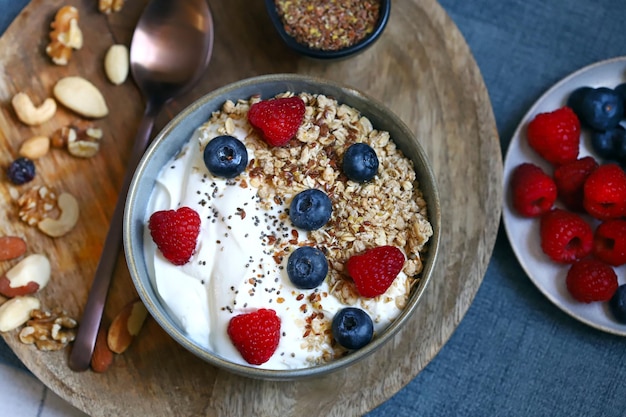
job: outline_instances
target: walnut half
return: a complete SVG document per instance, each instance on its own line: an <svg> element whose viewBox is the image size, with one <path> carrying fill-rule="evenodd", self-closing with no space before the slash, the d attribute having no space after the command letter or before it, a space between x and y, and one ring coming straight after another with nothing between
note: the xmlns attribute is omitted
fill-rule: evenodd
<svg viewBox="0 0 626 417"><path fill-rule="evenodd" d="M53 134L51 138L51 146L58 148L66 147L69 153L74 156L84 158L94 157L99 151L100 147L100 142L103 136L102 129L94 127L90 124L80 121L79 122L57 129Z"/></svg>
<svg viewBox="0 0 626 417"><path fill-rule="evenodd" d="M119 12L122 8L126 0L98 0L98 7L100 12L107 14L114 12Z"/></svg>
<svg viewBox="0 0 626 417"><path fill-rule="evenodd" d="M39 350L46 351L55 351L63 348L75 339L77 322L64 311L56 308L53 312L36 309L31 312L31 319L27 322L25 327L20 331L19 336L20 341L25 344L34 344Z"/></svg>
<svg viewBox="0 0 626 417"><path fill-rule="evenodd" d="M60 65L67 65L71 57L73 49L78 49L82 48L83 42L83 35L78 25L79 17L79 13L77 8L72 6L63 6L57 12L54 20L50 26L52 30L49 35L50 42L46 48L46 52L55 64Z"/></svg>

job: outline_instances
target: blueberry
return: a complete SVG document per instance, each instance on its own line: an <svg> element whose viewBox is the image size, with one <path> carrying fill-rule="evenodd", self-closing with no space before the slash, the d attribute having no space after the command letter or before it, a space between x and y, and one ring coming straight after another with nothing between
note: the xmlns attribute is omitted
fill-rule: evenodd
<svg viewBox="0 0 626 417"><path fill-rule="evenodd" d="M613 89L622 97L622 101L625 103L625 114L626 112L626 83L622 83L618 85Z"/></svg>
<svg viewBox="0 0 626 417"><path fill-rule="evenodd" d="M343 347L349 349L358 349L363 347L371 341L373 336L373 322L369 315L362 309L353 307L347 307L337 312L332 321L332 333L335 340Z"/></svg>
<svg viewBox="0 0 626 417"><path fill-rule="evenodd" d="M32 160L24 157L20 157L12 162L8 167L7 174L11 182L17 185L20 185L29 182L34 179L35 175L35 166Z"/></svg>
<svg viewBox="0 0 626 417"><path fill-rule="evenodd" d="M613 147L614 149L614 155L612 159L622 164L622 165L626 164L626 130L621 128L618 135L614 137Z"/></svg>
<svg viewBox="0 0 626 417"><path fill-rule="evenodd" d="M608 305L610 311L618 322L626 324L626 284L621 284L618 288L612 297L609 301Z"/></svg>
<svg viewBox="0 0 626 417"><path fill-rule="evenodd" d="M307 189L297 194L293 199L290 205L289 211L289 215L292 222L296 227L309 231L318 229L323 226L329 221L332 214L332 204L329 197L323 191L316 189Z"/></svg>
<svg viewBox="0 0 626 417"><path fill-rule="evenodd" d="M620 153L624 155L624 146L626 143L626 131L620 124L616 127L605 131L593 131L590 136L590 143L593 150L601 159L610 160L620 160Z"/></svg>
<svg viewBox="0 0 626 417"><path fill-rule="evenodd" d="M345 152L342 165L344 174L351 180L357 182L366 182L374 178L378 170L379 161L375 152L370 146L364 143L354 143Z"/></svg>
<svg viewBox="0 0 626 417"><path fill-rule="evenodd" d="M235 177L244 171L248 162L248 154L244 144L238 139L232 136L225 135L216 137L207 143L203 154L205 165L212 174L216 176L230 179Z"/></svg>
<svg viewBox="0 0 626 417"><path fill-rule="evenodd" d="M304 289L313 289L320 285L326 278L328 271L328 262L323 252L316 248L308 246L303 246L295 250L289 257L287 265L287 272L290 280L297 288Z"/></svg>
<svg viewBox="0 0 626 417"><path fill-rule="evenodd" d="M624 103L619 93L612 89L605 87L599 87L585 93L580 106L580 114L581 122L593 129L602 131L612 129L618 125L624 114Z"/></svg>
<svg viewBox="0 0 626 417"><path fill-rule="evenodd" d="M581 115L581 104L585 96L588 92L592 90L592 88L587 86L583 86L576 89L569 95L566 105L572 109L580 119Z"/></svg>

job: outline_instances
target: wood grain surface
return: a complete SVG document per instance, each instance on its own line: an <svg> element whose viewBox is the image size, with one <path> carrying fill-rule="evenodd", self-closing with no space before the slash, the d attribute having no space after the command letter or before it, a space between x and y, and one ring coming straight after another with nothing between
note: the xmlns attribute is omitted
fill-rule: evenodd
<svg viewBox="0 0 626 417"><path fill-rule="evenodd" d="M19 342L14 331L2 336L28 368L57 394L92 416L148 415L153 416L343 416L364 414L389 398L419 373L448 340L472 302L486 270L496 237L501 211L502 158L494 120L483 79L460 32L435 0L408 0L393 3L392 14L384 34L374 46L358 56L332 63L308 60L288 51L272 28L261 1L210 1L216 30L212 61L198 88L171 103L158 118L156 129L162 128L170 118L200 96L227 83L261 74L284 72L321 76L360 89L388 105L416 134L432 160L441 195L442 219L441 252L435 274L408 326L378 352L353 367L319 378L298 382L270 382L246 379L211 367L180 347L151 319L128 351L119 356L106 374L71 372L67 365L68 350L46 354ZM121 13L106 16L97 12L97 0L32 0L0 39L0 165L5 168L16 156L21 142L37 133L46 135L77 118L70 112L60 108L54 119L39 127L27 127L18 121L10 105L11 96L22 90L39 101L49 96L56 80L67 75L82 75L102 89L111 111L107 118L94 122L106 132L100 154L84 161L56 148L36 163L38 175L34 183L75 194L82 210L79 225L69 234L55 240L19 222L6 175L0 180L0 235L21 235L27 240L29 253L46 253L53 262L53 281L39 295L45 308L63 307L76 317L80 317L121 183L129 152L143 109L143 100L131 80L118 87L106 82L102 59L111 43L130 44L133 28L146 0L128 1ZM44 54L49 24L58 7L70 3L80 8L85 44L67 67L53 66ZM137 296L121 253L104 318L106 324L125 303ZM0 271L6 271L12 263L0 263ZM13 187L23 191L27 186Z"/></svg>

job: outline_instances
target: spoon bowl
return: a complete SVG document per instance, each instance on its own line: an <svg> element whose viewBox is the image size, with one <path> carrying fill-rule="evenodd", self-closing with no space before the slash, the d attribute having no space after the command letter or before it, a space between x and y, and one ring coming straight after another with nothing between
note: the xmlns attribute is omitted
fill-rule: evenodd
<svg viewBox="0 0 626 417"><path fill-rule="evenodd" d="M124 211L128 189L135 170L149 143L155 119L163 106L173 98L186 92L197 83L206 70L212 53L213 37L213 19L206 0L151 0L145 8L137 24L130 46L130 59L132 76L146 100L146 108L138 129L127 165L126 172L100 258L69 359L69 367L75 371L85 371L90 364L113 272L121 249Z"/></svg>
<svg viewBox="0 0 626 417"><path fill-rule="evenodd" d="M195 1L163 1L154 0L147 5L139 21L131 42L130 52L131 72L136 83L145 96L154 100L160 99L166 101L189 90L203 74L211 56L213 40L213 24L207 3L201 0ZM183 26L179 24L183 21L188 23Z"/></svg>

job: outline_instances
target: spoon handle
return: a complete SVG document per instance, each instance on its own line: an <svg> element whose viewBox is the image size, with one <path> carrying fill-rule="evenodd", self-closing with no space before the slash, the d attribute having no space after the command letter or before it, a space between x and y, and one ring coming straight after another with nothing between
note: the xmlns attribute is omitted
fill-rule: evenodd
<svg viewBox="0 0 626 417"><path fill-rule="evenodd" d="M84 371L89 367L111 280L121 247L123 227L123 217L127 193L136 168L148 144L157 112L152 105L148 105L139 127L118 199L113 214L102 252L88 297L69 359L69 368L75 371Z"/></svg>

